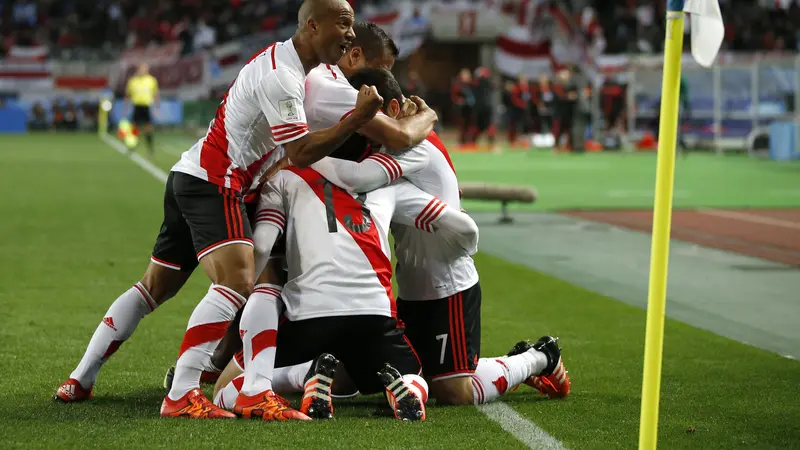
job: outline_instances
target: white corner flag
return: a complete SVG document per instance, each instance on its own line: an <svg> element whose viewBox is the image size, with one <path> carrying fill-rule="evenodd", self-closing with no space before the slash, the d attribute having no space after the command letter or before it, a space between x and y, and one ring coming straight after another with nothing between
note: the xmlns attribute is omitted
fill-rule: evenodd
<svg viewBox="0 0 800 450"><path fill-rule="evenodd" d="M707 68L712 65L718 53L724 38L724 26L718 0L685 0L683 11L690 14L691 32L691 52L696 62Z"/></svg>

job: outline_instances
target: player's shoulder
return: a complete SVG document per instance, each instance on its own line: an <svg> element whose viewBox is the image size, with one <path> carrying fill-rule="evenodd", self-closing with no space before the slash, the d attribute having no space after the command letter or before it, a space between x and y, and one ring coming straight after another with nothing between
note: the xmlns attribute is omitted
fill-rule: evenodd
<svg viewBox="0 0 800 450"><path fill-rule="evenodd" d="M336 65L320 64L308 73L306 84L314 86L324 86L325 88L336 87L349 89L353 89L342 72Z"/></svg>

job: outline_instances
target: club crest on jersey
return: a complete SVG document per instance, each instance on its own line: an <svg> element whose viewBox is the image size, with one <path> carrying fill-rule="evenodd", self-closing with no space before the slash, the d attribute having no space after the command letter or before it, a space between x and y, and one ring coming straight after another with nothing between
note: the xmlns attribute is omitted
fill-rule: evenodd
<svg viewBox="0 0 800 450"><path fill-rule="evenodd" d="M283 120L289 122L295 122L300 120L298 108L296 101L293 99L286 99L278 102L280 115Z"/></svg>

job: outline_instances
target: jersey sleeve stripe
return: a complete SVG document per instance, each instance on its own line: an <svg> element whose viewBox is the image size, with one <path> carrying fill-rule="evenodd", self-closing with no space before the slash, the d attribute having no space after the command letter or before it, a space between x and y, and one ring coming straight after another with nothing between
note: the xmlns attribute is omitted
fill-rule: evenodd
<svg viewBox="0 0 800 450"><path fill-rule="evenodd" d="M435 218L441 213L445 206L438 198L433 198L429 203L423 211L417 218L417 227L426 231L432 231L430 225Z"/></svg>
<svg viewBox="0 0 800 450"><path fill-rule="evenodd" d="M275 55L276 47L278 46L272 46L271 51L271 57L272 69L275 70L277 69L276 59Z"/></svg>
<svg viewBox="0 0 800 450"><path fill-rule="evenodd" d="M297 126L289 128L285 128L278 130L276 130L272 131L274 137L280 137L284 135L290 134L300 130L308 130L308 126L306 125L299 125L301 126Z"/></svg>
<svg viewBox="0 0 800 450"><path fill-rule="evenodd" d="M258 213L256 217L256 222L266 221L266 220L270 219L277 222L281 224L285 224L285 216L275 211L264 211Z"/></svg>
<svg viewBox="0 0 800 450"><path fill-rule="evenodd" d="M438 199L434 198L427 204L416 218L415 221L415 227L417 228L421 228L421 218L426 215L433 206L437 200Z"/></svg>
<svg viewBox="0 0 800 450"><path fill-rule="evenodd" d="M290 128L285 128L278 130L272 130L273 137L279 139L284 136L291 134L298 131L308 130L307 125L303 125L299 126L295 126Z"/></svg>
<svg viewBox="0 0 800 450"><path fill-rule="evenodd" d="M429 218L425 222L425 227L427 232L433 232L432 224L441 214L445 210L446 206L443 202L439 202L438 205Z"/></svg>
<svg viewBox="0 0 800 450"><path fill-rule="evenodd" d="M280 298L281 296L281 290L275 288L269 287L261 287L254 289L253 293L258 293L270 295Z"/></svg>
<svg viewBox="0 0 800 450"><path fill-rule="evenodd" d="M256 219L258 221L262 219L265 219L269 217L274 218L274 219L285 223L285 217L283 214L273 211L265 211L257 214Z"/></svg>
<svg viewBox="0 0 800 450"><path fill-rule="evenodd" d="M384 155L389 163L391 165L395 168L396 174L395 180L398 178L402 177L403 175L402 167L396 159L391 156L387 155Z"/></svg>
<svg viewBox="0 0 800 450"><path fill-rule="evenodd" d="M399 178L401 170L398 170L397 164L393 164L392 158L384 154L376 153L367 158L372 160L380 164L387 172L391 182Z"/></svg>
<svg viewBox="0 0 800 450"><path fill-rule="evenodd" d="M308 127L306 123L289 123L287 124L281 124L274 126L269 127L273 131L290 128L302 127L304 126Z"/></svg>
<svg viewBox="0 0 800 450"><path fill-rule="evenodd" d="M275 143L279 145L288 142L294 138L298 138L308 133L307 127L294 131L293 133L286 135L282 135L278 137L273 136Z"/></svg>

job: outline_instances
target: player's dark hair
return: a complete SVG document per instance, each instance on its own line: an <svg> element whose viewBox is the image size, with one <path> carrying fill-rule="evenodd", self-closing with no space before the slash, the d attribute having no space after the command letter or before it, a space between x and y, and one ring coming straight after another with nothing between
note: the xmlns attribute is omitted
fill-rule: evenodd
<svg viewBox="0 0 800 450"><path fill-rule="evenodd" d="M374 68L366 67L361 69L348 79L351 85L358 90L362 85L375 86L379 94L384 100L383 108L386 109L391 100L395 99L399 102L403 102L403 94L399 84L390 71L382 68Z"/></svg>
<svg viewBox="0 0 800 450"><path fill-rule="evenodd" d="M397 46L389 35L376 24L369 22L357 22L353 25L353 29L356 36L352 43L352 47L360 47L362 50L367 60L371 60L383 57L387 51L396 59L399 53Z"/></svg>
<svg viewBox="0 0 800 450"><path fill-rule="evenodd" d="M357 133L353 133L347 140L330 155L332 157L352 161L360 161L368 152L368 142L367 138Z"/></svg>
<svg viewBox="0 0 800 450"><path fill-rule="evenodd" d="M403 94L399 84L390 71L380 68L371 68L367 67L361 69L348 80L358 90L362 85L375 86L379 94L384 100L384 109L388 108L389 103L393 98L400 102L403 100ZM358 161L362 159L367 152L367 139L355 132L351 137L331 154L332 157L354 161Z"/></svg>

